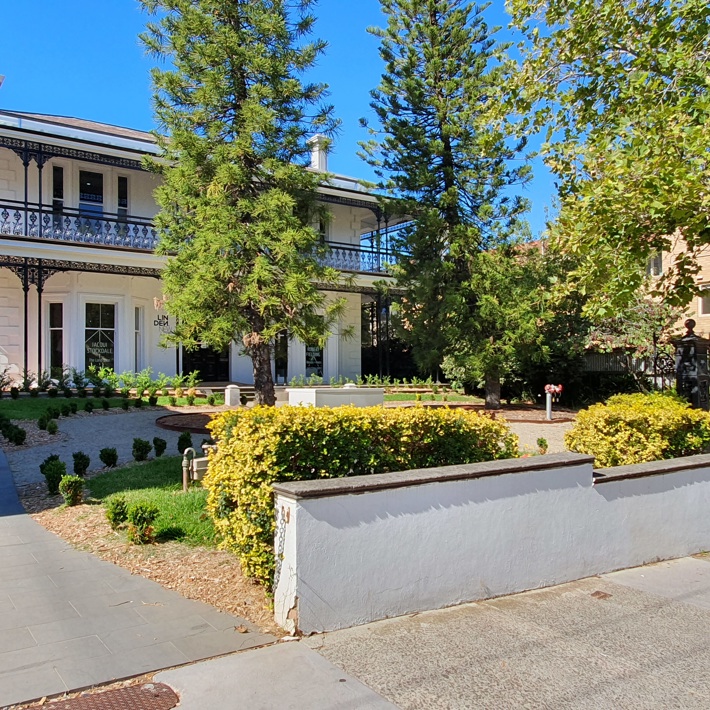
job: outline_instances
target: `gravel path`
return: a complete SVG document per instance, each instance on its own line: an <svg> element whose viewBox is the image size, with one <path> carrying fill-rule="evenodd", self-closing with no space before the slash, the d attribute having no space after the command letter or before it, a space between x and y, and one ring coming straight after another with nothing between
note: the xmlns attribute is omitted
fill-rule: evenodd
<svg viewBox="0 0 710 710"><path fill-rule="evenodd" d="M82 451L90 456L91 462L89 469L94 470L103 467L99 457L100 450L107 447L113 447L117 449L119 465L132 461L132 440L137 437L151 441L155 437L164 438L168 443L165 455L177 455L177 441L180 433L159 428L155 423L157 418L166 414L161 410L125 412L118 410L68 418L62 418L58 421L62 438L51 443L22 450L6 452L15 483L19 486L45 481L37 467L49 454L58 454L66 464L69 474L73 471L73 452ZM193 434L193 444L199 446L202 440L201 435Z"/></svg>
<svg viewBox="0 0 710 710"><path fill-rule="evenodd" d="M554 423L554 421L549 423L543 422L515 422L509 423L510 429L519 437L520 443L520 448L523 452L532 453L538 452L537 439L542 438L546 439L548 443L548 453L558 453L566 451L564 443L564 433L573 426L573 422Z"/></svg>

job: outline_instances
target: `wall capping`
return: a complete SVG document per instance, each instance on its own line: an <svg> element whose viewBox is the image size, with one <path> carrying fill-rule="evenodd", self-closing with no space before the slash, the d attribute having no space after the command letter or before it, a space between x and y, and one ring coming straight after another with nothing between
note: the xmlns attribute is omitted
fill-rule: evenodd
<svg viewBox="0 0 710 710"><path fill-rule="evenodd" d="M691 456L654 461L645 463L621 466L605 469L594 469L594 481L595 485L623 480L669 474L685 470L710 467L710 454L701 454Z"/></svg>
<svg viewBox="0 0 710 710"><path fill-rule="evenodd" d="M378 490L393 489L426 484L480 478L515 473L523 473L588 464L590 468L590 481L594 457L587 455L566 452L526 458L506 459L479 463L455 465L450 466L339 478L275 483L272 487L275 492L294 500L366 493Z"/></svg>

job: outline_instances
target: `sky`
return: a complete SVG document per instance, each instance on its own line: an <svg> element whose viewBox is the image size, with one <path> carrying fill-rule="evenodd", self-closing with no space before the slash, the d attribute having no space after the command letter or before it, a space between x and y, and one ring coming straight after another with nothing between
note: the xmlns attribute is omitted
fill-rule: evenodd
<svg viewBox="0 0 710 710"><path fill-rule="evenodd" d="M75 117L145 130L153 129L149 70L155 61L146 56L138 38L148 18L136 0L1 0L3 36L0 46L0 75L6 75L0 90L0 108ZM330 85L330 100L343 124L329 157L329 170L369 181L374 179L373 169L357 156L358 141L367 140L367 132L358 125L360 117L371 117L369 91L379 83L383 66L378 54L378 40L366 32L367 26L385 26L378 0L320 0L316 10L318 18L314 34L329 43L312 77ZM551 203L554 190L550 176L538 160L534 162L534 180L521 193L533 203L529 218L534 235L544 229L546 209ZM489 25L505 26L509 23L501 0L494 0L486 15Z"/></svg>

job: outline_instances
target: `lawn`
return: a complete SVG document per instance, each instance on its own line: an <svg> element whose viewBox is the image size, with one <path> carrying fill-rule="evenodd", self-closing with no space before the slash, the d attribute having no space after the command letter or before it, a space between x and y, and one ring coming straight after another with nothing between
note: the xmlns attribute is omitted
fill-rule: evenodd
<svg viewBox="0 0 710 710"><path fill-rule="evenodd" d="M419 400L416 393L394 393L384 395L384 400L394 402L400 401L435 401L442 402L446 401L453 402L466 402L472 404L483 404L484 400L478 397L450 393L444 394L437 394L421 393Z"/></svg>
<svg viewBox="0 0 710 710"><path fill-rule="evenodd" d="M158 541L175 540L191 545L215 546L215 532L211 519L205 509L207 491L198 485L194 485L187 493L182 493L182 481L181 456L158 458L145 463L130 465L109 471L87 481L87 486L92 496L104 502L116 495L124 495L130 508L135 503L151 503L161 510L155 526Z"/></svg>
<svg viewBox="0 0 710 710"><path fill-rule="evenodd" d="M37 397L21 397L15 400L5 395L0 400L0 414L4 415L11 419L26 420L36 420L51 406L59 408L69 402L76 402L79 411L83 411L85 402L92 402L95 411L101 409L102 398L87 397L83 398L77 397L67 398L61 395L51 398L45 396ZM121 407L124 397L113 397L109 399L110 407L115 408ZM195 398L194 406L203 406L208 404L207 398ZM158 400L158 406L166 406L170 405L169 398L160 396ZM222 395L215 395L215 405L222 405L224 400ZM182 397L177 400L177 406L189 404L186 397ZM135 398L129 399L130 411L134 410ZM148 398L143 397L143 407L148 406Z"/></svg>

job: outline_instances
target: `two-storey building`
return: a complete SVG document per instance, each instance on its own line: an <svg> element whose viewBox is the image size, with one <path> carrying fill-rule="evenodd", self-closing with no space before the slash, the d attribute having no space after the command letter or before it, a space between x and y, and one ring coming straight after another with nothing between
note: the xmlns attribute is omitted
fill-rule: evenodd
<svg viewBox="0 0 710 710"><path fill-rule="evenodd" d="M155 255L156 235L152 220L157 210L152 194L160 177L143 169L141 156L158 152L150 133L72 118L0 110L0 369L9 366L19 378L23 370L57 372L64 364L84 371L92 364L110 366L117 371L151 369L169 374L199 370L203 380L253 382L251 361L241 353L237 342L224 353L205 348L190 352L178 347L162 347L161 336L173 327L172 317L164 312L160 276L166 258ZM372 327L381 328L375 283L387 277L389 230L397 223L383 215L376 198L353 179L334 175L320 188L320 199L329 206L332 217L324 237L330 245L329 264L355 276L339 295L348 301L345 315L322 349L305 345L285 335L275 346L274 373L278 384L297 376L354 377L361 372L361 335L363 310L375 314ZM312 168L326 172L326 155L314 139Z"/></svg>

